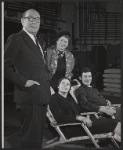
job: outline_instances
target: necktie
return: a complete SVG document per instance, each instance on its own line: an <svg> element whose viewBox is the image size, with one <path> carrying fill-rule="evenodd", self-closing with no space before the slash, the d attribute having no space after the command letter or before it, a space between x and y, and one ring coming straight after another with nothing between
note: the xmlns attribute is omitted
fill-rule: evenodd
<svg viewBox="0 0 123 150"><path fill-rule="evenodd" d="M39 47L39 43L37 37L35 35L35 40L37 48L40 49L40 51L43 53L41 50L40 45Z"/></svg>
<svg viewBox="0 0 123 150"><path fill-rule="evenodd" d="M37 48L39 49L42 55L43 60L46 65L46 63L44 57L43 51L39 45L39 43L37 37L35 35L35 40Z"/></svg>

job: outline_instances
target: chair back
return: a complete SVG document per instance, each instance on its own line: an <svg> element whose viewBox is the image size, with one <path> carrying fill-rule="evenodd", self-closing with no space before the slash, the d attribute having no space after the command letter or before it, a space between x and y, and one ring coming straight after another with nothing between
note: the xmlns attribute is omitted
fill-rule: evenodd
<svg viewBox="0 0 123 150"><path fill-rule="evenodd" d="M75 95L75 89L77 89L73 86L72 86L69 92L75 102L78 104L78 102Z"/></svg>
<svg viewBox="0 0 123 150"><path fill-rule="evenodd" d="M81 83L76 79L72 80L75 81L76 81L77 84L73 86L71 86L71 88L69 92L72 97L77 104L78 104L78 100L76 98L75 94L75 90L79 88L81 85Z"/></svg>
<svg viewBox="0 0 123 150"><path fill-rule="evenodd" d="M54 117L50 109L49 105L48 104L47 111L46 116L47 116L49 120L51 125L54 126L58 123L57 122Z"/></svg>
<svg viewBox="0 0 123 150"><path fill-rule="evenodd" d="M54 89L50 86L51 97L53 94L55 94L55 93Z"/></svg>

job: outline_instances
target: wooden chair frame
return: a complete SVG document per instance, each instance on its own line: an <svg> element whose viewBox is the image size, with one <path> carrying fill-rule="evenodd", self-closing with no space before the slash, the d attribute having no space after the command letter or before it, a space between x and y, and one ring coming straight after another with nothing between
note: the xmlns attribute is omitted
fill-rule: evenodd
<svg viewBox="0 0 123 150"><path fill-rule="evenodd" d="M59 136L60 137L56 138L55 137L55 141L56 139L58 140L56 141L54 143L54 139L52 140L46 142L46 146L44 146L44 148L48 148L59 145L60 144L67 143L75 141L86 140L91 140L94 145L96 148L100 148L99 143L98 145L98 140L101 139L110 138L111 140L118 149L119 147L113 136L113 133L112 132L100 134L96 134L92 135L92 134L88 128L84 123L68 123L58 124L53 115L51 111L49 105L47 109L47 114L46 114L49 120L51 125L57 132ZM86 136L82 136L67 138L63 132L62 133L61 127L66 126L77 126L75 125L80 125L84 131L85 131L87 135Z"/></svg>
<svg viewBox="0 0 123 150"><path fill-rule="evenodd" d="M119 146L114 138L113 134L112 132L100 134L96 134L92 135L92 134L88 128L84 123L68 123L58 124L53 115L50 109L49 104L47 110L47 115L46 113L48 120L49 118L50 124L56 131L57 131L58 135L59 136L46 142L46 146L45 144L44 148L48 148L59 145L59 144L68 143L75 141L91 140L94 145L96 148L100 148L99 144L98 143L99 139L103 139L110 138L111 140L118 149L119 147ZM84 131L85 131L87 135L85 136L72 137L68 139L64 134L61 129L61 127L66 126L77 126L75 125L80 125ZM98 119L100 118L97 112L87 112L85 113L81 113L82 116L90 117L90 115L96 115L94 116ZM76 98L74 94L74 88L71 88L71 89L70 93L73 98L74 99L76 103L78 103ZM55 93L53 89L51 88L53 87L50 87L51 93L52 96ZM79 84L78 83L77 88L81 85ZM117 107L117 104L116 105Z"/></svg>

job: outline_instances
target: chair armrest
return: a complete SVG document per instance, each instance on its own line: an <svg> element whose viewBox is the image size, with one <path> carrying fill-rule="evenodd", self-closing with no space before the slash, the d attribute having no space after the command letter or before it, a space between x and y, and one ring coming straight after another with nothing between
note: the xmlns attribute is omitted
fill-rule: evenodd
<svg viewBox="0 0 123 150"><path fill-rule="evenodd" d="M80 122L77 123L62 123L64 124L60 123L53 126L57 127L68 126L72 126L84 124L82 122L78 123Z"/></svg>
<svg viewBox="0 0 123 150"><path fill-rule="evenodd" d="M99 113L95 112L86 112L84 113L80 113L80 115L83 115L81 116L86 115L94 115Z"/></svg>

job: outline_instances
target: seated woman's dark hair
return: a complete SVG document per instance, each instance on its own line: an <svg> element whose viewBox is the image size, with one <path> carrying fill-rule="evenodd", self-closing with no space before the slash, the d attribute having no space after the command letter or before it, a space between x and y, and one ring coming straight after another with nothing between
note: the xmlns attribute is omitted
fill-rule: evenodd
<svg viewBox="0 0 123 150"><path fill-rule="evenodd" d="M83 72L84 73L91 72L92 76L92 80L91 84L94 88L96 86L95 83L96 85L95 81L95 77L92 70L88 67L82 67L80 73L80 78Z"/></svg>
<svg viewBox="0 0 123 150"><path fill-rule="evenodd" d="M71 87L71 80L69 78L65 77L59 79L57 87L58 87L63 79L67 79L70 83L70 89Z"/></svg>
<svg viewBox="0 0 123 150"><path fill-rule="evenodd" d="M84 73L89 72L91 72L91 69L88 67L85 67L81 68L80 74L82 74L84 71Z"/></svg>

